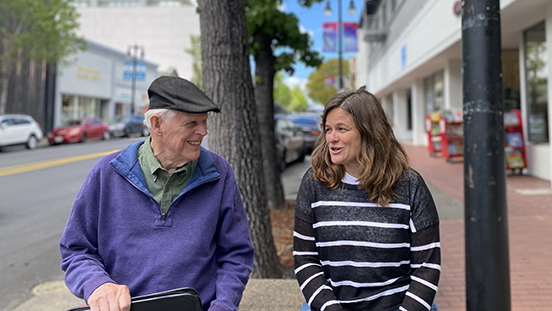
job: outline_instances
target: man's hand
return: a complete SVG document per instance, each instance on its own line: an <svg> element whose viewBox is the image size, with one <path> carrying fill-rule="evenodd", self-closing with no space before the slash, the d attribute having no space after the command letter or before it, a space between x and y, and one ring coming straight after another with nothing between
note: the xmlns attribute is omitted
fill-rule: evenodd
<svg viewBox="0 0 552 311"><path fill-rule="evenodd" d="M105 283L98 287L97 289L93 291L88 300L88 302L91 311L129 311L130 309L131 299L128 287L124 285L119 285L112 283Z"/></svg>

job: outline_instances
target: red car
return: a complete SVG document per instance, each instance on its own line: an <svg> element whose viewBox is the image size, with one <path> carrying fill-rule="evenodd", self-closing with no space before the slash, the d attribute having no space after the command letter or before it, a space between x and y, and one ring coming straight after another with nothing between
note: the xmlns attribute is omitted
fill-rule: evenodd
<svg viewBox="0 0 552 311"><path fill-rule="evenodd" d="M67 120L67 121L63 123L61 127L51 130L48 134L49 145L65 143L84 142L88 139L98 139L100 138L106 140L110 139L111 135L109 128L109 124L97 117L86 117L84 118Z"/></svg>

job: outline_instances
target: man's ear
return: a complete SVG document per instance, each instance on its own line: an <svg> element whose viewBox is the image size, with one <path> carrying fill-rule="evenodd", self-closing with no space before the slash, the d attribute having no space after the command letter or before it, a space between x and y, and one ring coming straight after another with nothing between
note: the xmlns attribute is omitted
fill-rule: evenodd
<svg viewBox="0 0 552 311"><path fill-rule="evenodd" d="M162 129L161 129L163 121L159 115L154 115L150 118L151 132L151 133L157 136L160 136L162 132Z"/></svg>

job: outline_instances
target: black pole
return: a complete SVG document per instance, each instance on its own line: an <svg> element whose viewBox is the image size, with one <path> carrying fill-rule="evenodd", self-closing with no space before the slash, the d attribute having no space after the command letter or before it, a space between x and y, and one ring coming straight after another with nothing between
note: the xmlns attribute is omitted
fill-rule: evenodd
<svg viewBox="0 0 552 311"><path fill-rule="evenodd" d="M136 77L137 53L138 46L136 45L135 44L133 51L132 57L133 65L132 81L131 94L131 107L130 112L131 110L131 115L134 115L135 109L135 93Z"/></svg>
<svg viewBox="0 0 552 311"><path fill-rule="evenodd" d="M43 132L47 133L54 128L54 121L55 99L55 89L56 75L55 71L56 65L55 63L48 62L46 70L46 83L45 81L46 86L45 97L45 116Z"/></svg>
<svg viewBox="0 0 552 311"><path fill-rule="evenodd" d="M464 157L465 217L466 280L466 305L468 311L492 311L496 310L507 311L511 310L510 289L507 214L503 113L501 37L500 22L500 0L463 0L462 30L463 102L465 152Z"/></svg>
<svg viewBox="0 0 552 311"><path fill-rule="evenodd" d="M342 34L343 29L342 22L341 0L338 0L338 61L339 75L338 79L339 83L339 91L343 90L343 84L342 65L342 40L343 32Z"/></svg>

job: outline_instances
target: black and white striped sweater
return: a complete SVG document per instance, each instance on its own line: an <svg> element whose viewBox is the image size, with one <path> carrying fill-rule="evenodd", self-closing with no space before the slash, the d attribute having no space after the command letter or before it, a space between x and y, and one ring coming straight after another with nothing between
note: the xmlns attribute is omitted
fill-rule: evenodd
<svg viewBox="0 0 552 311"><path fill-rule="evenodd" d="M429 310L434 299L440 274L439 218L433 199L422 177L414 170L405 171L402 179L394 188L394 202L385 208L369 202L368 192L359 190L356 185L342 183L335 189L328 189L314 179L311 167L303 177L296 201L294 243L295 274L307 302L313 310L331 311L336 310L374 310L381 311L397 309L412 311Z"/></svg>

